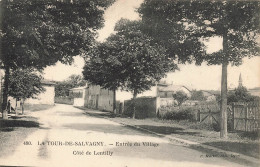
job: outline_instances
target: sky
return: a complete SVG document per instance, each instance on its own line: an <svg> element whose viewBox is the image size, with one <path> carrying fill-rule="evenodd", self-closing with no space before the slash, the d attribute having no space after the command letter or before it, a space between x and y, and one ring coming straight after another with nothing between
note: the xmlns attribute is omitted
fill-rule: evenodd
<svg viewBox="0 0 260 167"><path fill-rule="evenodd" d="M168 74L166 78L162 79L169 83L172 83L176 85L184 85L192 89L202 90L220 90L221 76L221 65L213 65L209 66L205 63L199 66L192 64L179 65L180 70ZM140 19L138 14L134 11L139 7L143 0L117 0L114 4L107 9L104 16L105 22L104 28L98 31L99 33L98 41L102 41L115 31L113 31L115 23L122 18L126 18L131 20L135 20ZM237 87L240 73L241 73L243 81L243 85L249 88L260 87L260 57L254 57L250 59L245 58L242 65L238 67L234 66L228 66L228 87L232 88ZM84 65L83 58L76 56L74 62L72 66L64 65L59 62L54 66L47 67L44 71L44 78L57 81L61 81L64 80L73 74L82 74L82 69ZM212 52L217 51L222 48L222 38L212 38L207 44L208 48L208 52Z"/></svg>

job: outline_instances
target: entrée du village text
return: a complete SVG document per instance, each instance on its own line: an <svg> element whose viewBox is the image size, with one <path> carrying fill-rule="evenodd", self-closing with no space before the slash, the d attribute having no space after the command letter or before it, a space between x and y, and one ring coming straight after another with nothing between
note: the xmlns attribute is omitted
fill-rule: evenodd
<svg viewBox="0 0 260 167"><path fill-rule="evenodd" d="M158 143L150 142L121 142L109 143L107 144L101 141L92 142L86 141L51 141L38 141L37 144L39 145L56 146L97 146L95 147L104 146L112 146L125 147L137 146L154 147L158 147L159 145ZM28 141L27 141L23 143L28 143L24 145L33 145L32 142Z"/></svg>

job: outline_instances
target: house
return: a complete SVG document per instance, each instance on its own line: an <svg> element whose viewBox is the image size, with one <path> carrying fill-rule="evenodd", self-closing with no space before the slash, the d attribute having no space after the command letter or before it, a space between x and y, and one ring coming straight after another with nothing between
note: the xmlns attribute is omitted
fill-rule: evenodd
<svg viewBox="0 0 260 167"><path fill-rule="evenodd" d="M87 90L87 86L82 86L84 87L79 87L70 89L69 96L73 97L73 106L84 107L85 105L85 95Z"/></svg>
<svg viewBox="0 0 260 167"><path fill-rule="evenodd" d="M209 90L201 90L203 94L203 95L206 99L206 101L216 101L218 95L220 95L220 92L219 91Z"/></svg>
<svg viewBox="0 0 260 167"><path fill-rule="evenodd" d="M42 85L45 89L45 91L40 93L36 98L29 98L25 100L25 104L41 104L54 105L55 89L55 83L52 81L46 80L42 80L41 83Z"/></svg>
<svg viewBox="0 0 260 167"><path fill-rule="evenodd" d="M45 89L45 91L40 93L36 98L29 98L25 100L25 104L41 104L54 105L55 87L55 83L52 81L46 80L42 80L41 83L42 85ZM0 95L1 93L0 100L0 104L2 103L2 99L3 81L3 75L1 71L0 72ZM8 97L8 98L10 101L13 108L15 108L16 103L16 99L15 99L12 97ZM18 101L17 105L18 107L20 106L20 102Z"/></svg>
<svg viewBox="0 0 260 167"><path fill-rule="evenodd" d="M160 106L172 106L177 105L177 103L173 96L177 91L181 91L185 93L189 97L191 96L191 92L190 89L185 86L181 85L165 84L160 83L158 84L157 85L157 93L156 97L159 97L160 101Z"/></svg>
<svg viewBox="0 0 260 167"><path fill-rule="evenodd" d="M188 97L192 96L191 95L191 93L190 88L189 90L186 86L180 85L170 85L166 86L158 86L157 89L157 96L161 98L173 98L173 95L178 91L182 91L187 94Z"/></svg>
<svg viewBox="0 0 260 167"><path fill-rule="evenodd" d="M74 99L74 101L73 106L84 107L86 107L100 110L111 111L112 113L113 109L113 99L114 95L113 91L106 89L102 88L98 85L88 84L85 86L71 89L70 92L70 97L71 95Z"/></svg>

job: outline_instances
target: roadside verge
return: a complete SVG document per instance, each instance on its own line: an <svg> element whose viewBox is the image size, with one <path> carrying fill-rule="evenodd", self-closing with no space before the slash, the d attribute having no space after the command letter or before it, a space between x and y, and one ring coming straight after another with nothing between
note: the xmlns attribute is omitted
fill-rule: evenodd
<svg viewBox="0 0 260 167"><path fill-rule="evenodd" d="M158 122L151 120L147 122L143 120L139 121L140 123L136 120L125 118L114 117L108 112L104 112L91 109L81 108L80 109L84 110L87 115L97 117L104 118L120 124L124 126L133 128L142 131L148 132L155 135L166 139L175 144L177 144L202 152L201 156L202 158L219 157L223 158L230 161L245 165L246 166L259 166L259 159L258 159L254 157L243 154L241 152L231 151L226 150L212 146L203 143L188 139L179 135L181 127L179 127L167 126L167 124L163 124L163 126L152 126L155 124L158 124ZM185 133L189 133L190 137L194 137L192 133L196 133L194 132L187 132ZM161 133L161 129L159 128L163 128L163 130L166 130L166 133ZM217 141L221 143L221 139ZM157 127L157 129L153 128Z"/></svg>

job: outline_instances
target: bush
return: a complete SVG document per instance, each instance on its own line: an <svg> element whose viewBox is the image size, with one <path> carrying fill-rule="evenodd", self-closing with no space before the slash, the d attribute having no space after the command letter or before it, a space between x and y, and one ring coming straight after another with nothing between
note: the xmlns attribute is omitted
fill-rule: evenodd
<svg viewBox="0 0 260 167"><path fill-rule="evenodd" d="M192 121L195 120L195 115L192 111L192 108L186 108L184 109L180 109L177 111L168 111L161 117L162 119L171 120L188 120Z"/></svg>

